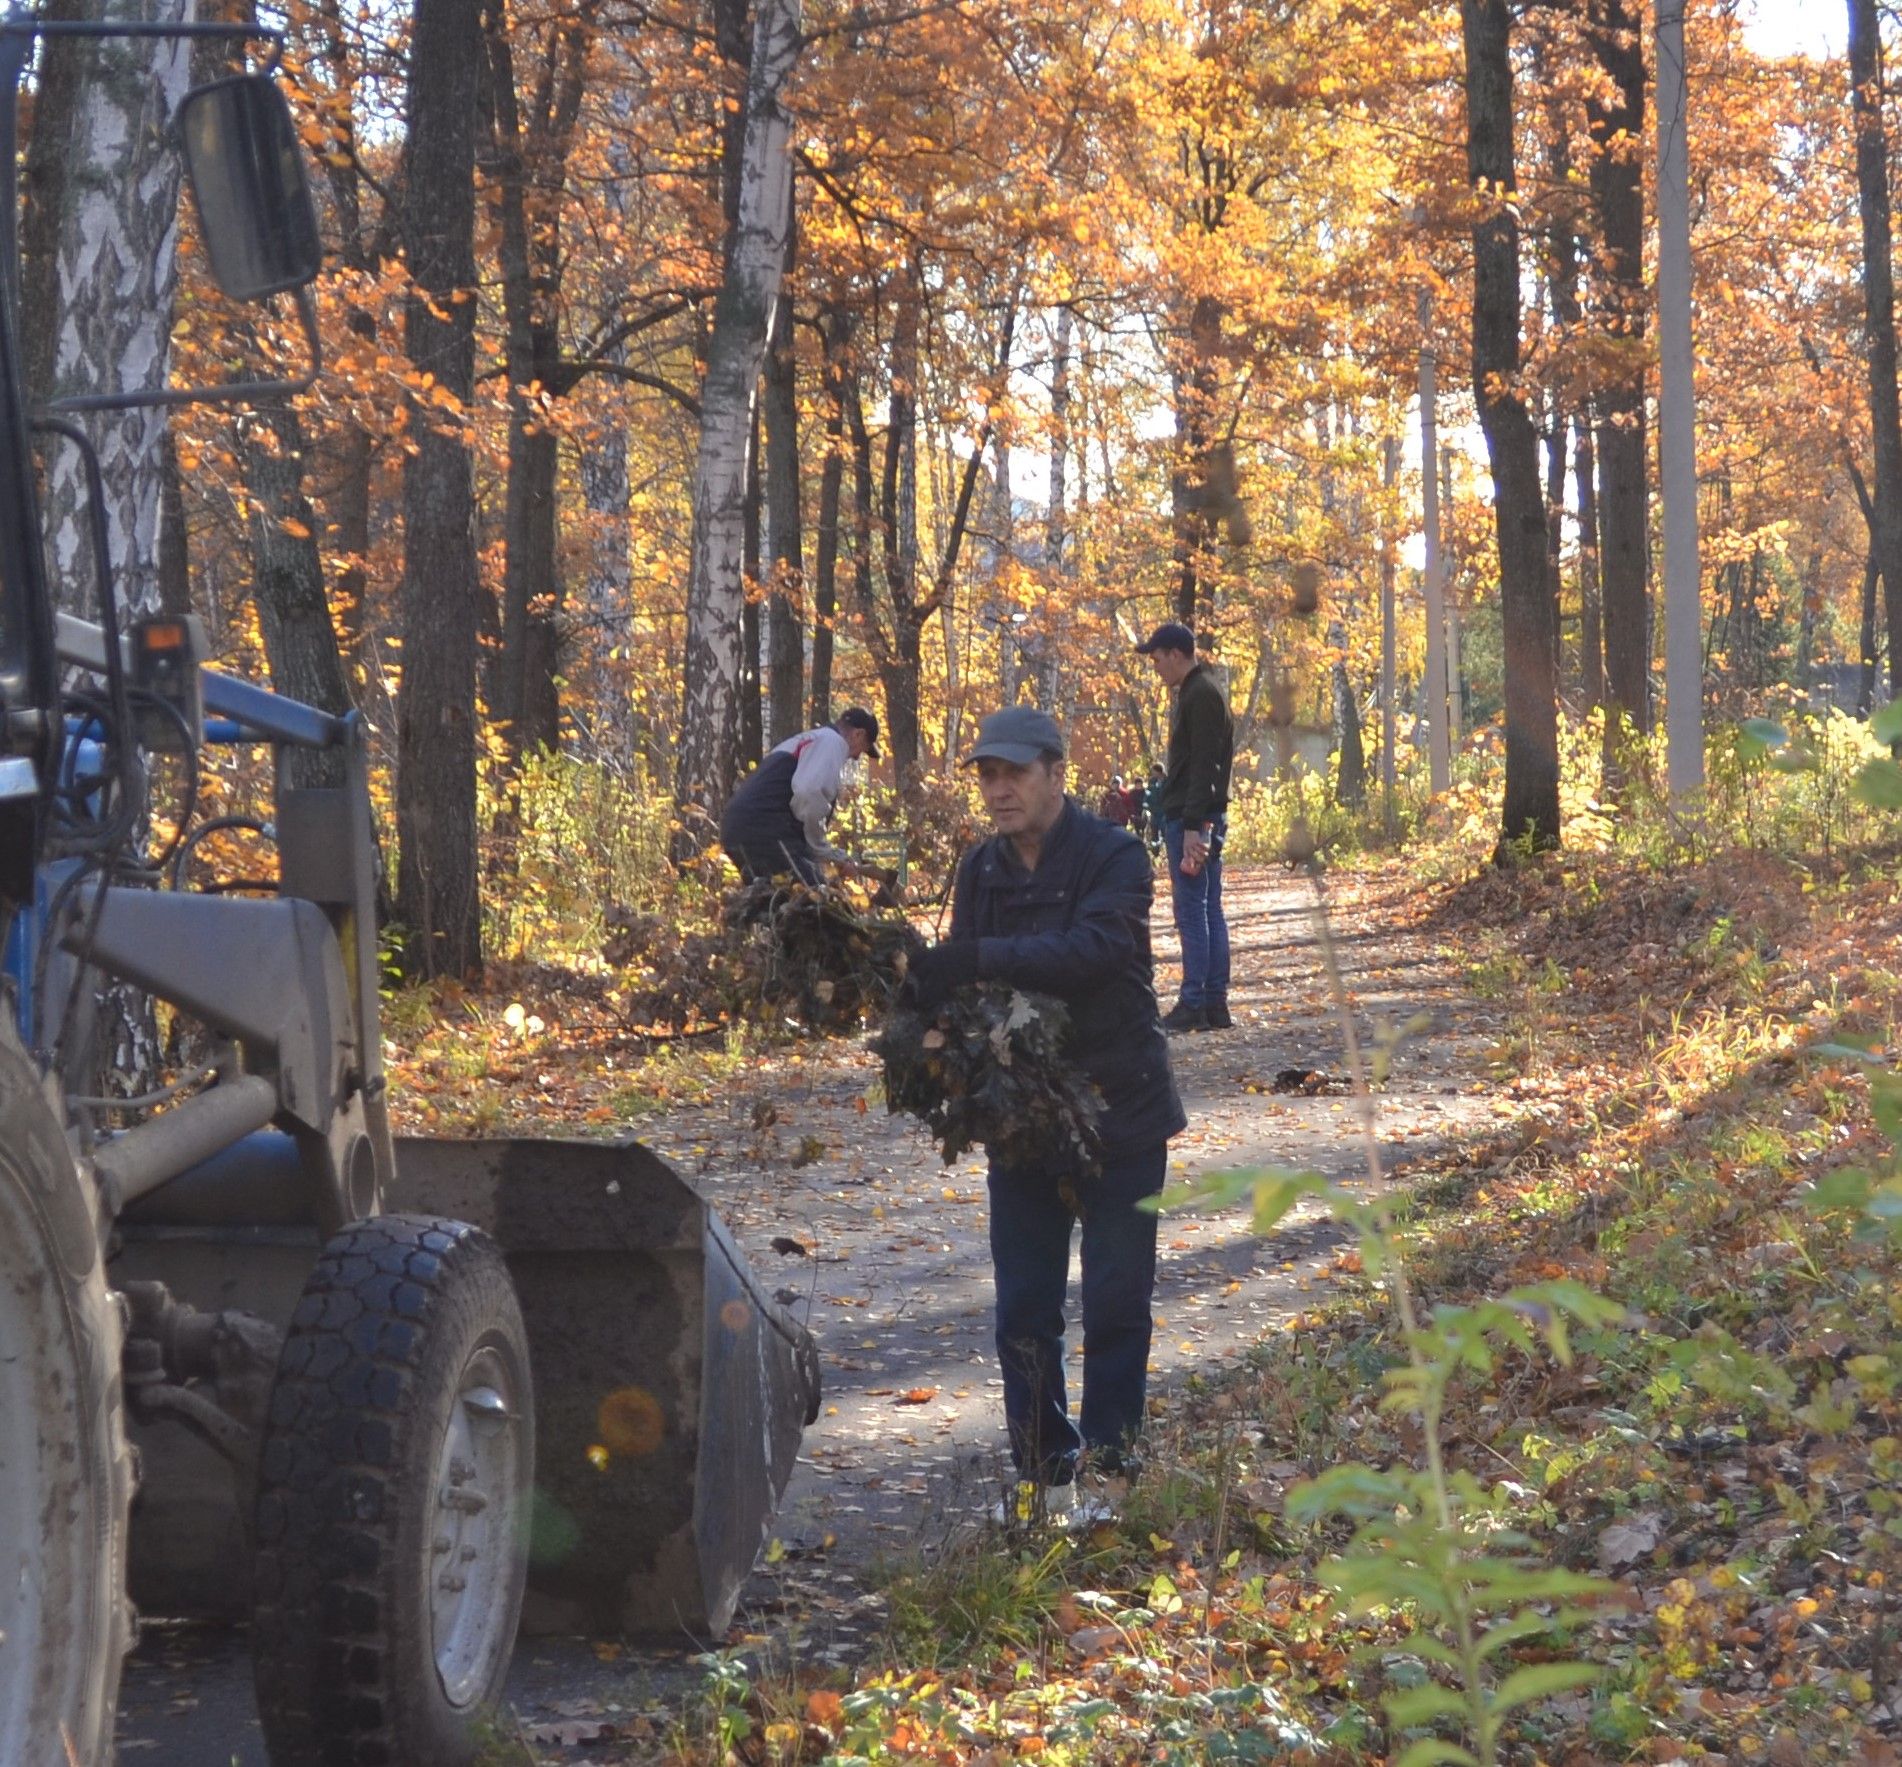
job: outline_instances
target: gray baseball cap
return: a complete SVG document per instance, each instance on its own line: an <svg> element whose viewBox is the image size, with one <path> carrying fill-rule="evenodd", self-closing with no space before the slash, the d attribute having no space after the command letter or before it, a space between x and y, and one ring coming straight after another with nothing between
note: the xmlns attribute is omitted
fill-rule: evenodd
<svg viewBox="0 0 1902 1767"><path fill-rule="evenodd" d="M1046 756L1062 757L1065 752L1063 736L1055 720L1047 713L1030 706L1012 706L998 710L983 719L975 744L965 759L966 766L985 758L995 758L1019 765L1027 765Z"/></svg>

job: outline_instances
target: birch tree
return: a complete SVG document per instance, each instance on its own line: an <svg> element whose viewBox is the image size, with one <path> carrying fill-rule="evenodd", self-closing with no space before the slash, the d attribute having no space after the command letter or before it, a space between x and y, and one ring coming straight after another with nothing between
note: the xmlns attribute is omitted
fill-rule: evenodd
<svg viewBox="0 0 1902 1767"><path fill-rule="evenodd" d="M71 95L67 113L43 112L32 146L28 182L35 201L23 238L29 362L36 396L59 398L151 389L166 381L176 282L176 222L181 166L171 134L172 117L189 84L191 56L184 39L150 38L60 43L57 50L85 58L56 75L53 85ZM83 420L100 457L111 568L121 607L127 613L149 613L159 606L159 533L166 412L161 408L90 414ZM90 617L96 605L94 566L81 460L73 448L61 445L49 453L44 515L56 595L63 606ZM190 0L147 0L121 14L147 23L180 23L191 17Z"/></svg>
<svg viewBox="0 0 1902 1767"><path fill-rule="evenodd" d="M780 98L800 48L800 0L760 0L744 97L745 125L738 210L708 341L702 396L702 423L694 474L683 707L675 799L681 806L718 804L732 788L738 744L745 508L755 394L780 288L791 216L792 166L788 151L790 121Z"/></svg>

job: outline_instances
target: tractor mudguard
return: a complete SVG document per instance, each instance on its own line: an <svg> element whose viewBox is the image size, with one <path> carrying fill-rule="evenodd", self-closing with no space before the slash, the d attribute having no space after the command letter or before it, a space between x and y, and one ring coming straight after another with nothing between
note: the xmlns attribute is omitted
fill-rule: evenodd
<svg viewBox="0 0 1902 1767"><path fill-rule="evenodd" d="M639 1142L399 1139L386 1211L445 1215L480 1226L502 1245L526 1321L537 1402L537 1473L525 1631L710 1638L726 1628L792 1471L803 1429L818 1415L820 1376L814 1340L763 1291L717 1214L664 1160ZM113 1280L159 1279L194 1307L251 1311L284 1326L319 1249L318 1234L286 1216L295 1154L267 1132L153 1194L123 1217ZM250 1560L244 1541L250 1498L222 1461L175 1423L135 1424L146 1472L131 1541L133 1596L146 1614L234 1618L247 1610L249 1593L231 1569Z"/></svg>

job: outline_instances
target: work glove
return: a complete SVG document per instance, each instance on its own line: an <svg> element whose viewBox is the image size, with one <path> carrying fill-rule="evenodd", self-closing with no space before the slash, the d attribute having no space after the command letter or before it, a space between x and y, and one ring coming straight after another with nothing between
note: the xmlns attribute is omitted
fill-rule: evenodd
<svg viewBox="0 0 1902 1767"><path fill-rule="evenodd" d="M975 939L937 944L912 959L907 980L921 1012L932 1013L959 988L977 982L979 946Z"/></svg>

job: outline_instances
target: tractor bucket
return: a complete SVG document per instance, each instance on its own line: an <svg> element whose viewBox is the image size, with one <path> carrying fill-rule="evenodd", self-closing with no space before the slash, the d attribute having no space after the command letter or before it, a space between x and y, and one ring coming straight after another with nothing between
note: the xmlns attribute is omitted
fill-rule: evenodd
<svg viewBox="0 0 1902 1767"><path fill-rule="evenodd" d="M762 1291L724 1225L691 1186L643 1144L506 1139L463 1141L400 1138L385 1211L451 1216L487 1230L505 1251L528 1331L537 1410L537 1485L524 1630L673 1638L717 1635L728 1623L794 1465L803 1429L818 1414L819 1368L813 1339ZM315 1231L294 1224L296 1154L283 1137L263 1133L152 1195L124 1218L114 1280L157 1279L194 1307L249 1311L284 1326L319 1248ZM247 1562L248 1498L223 1462L175 1422L137 1424L146 1473L132 1532L133 1597L148 1614L237 1618L248 1611L248 1594L230 1568Z"/></svg>
<svg viewBox="0 0 1902 1767"><path fill-rule="evenodd" d="M708 1635L724 1628L762 1546L806 1427L817 1416L820 1381L815 1343L760 1288L722 1222L692 1188L646 1146L521 1139L466 1142L408 1139L397 1142L397 1180L386 1208L451 1216L485 1228L505 1250L526 1321L537 1394L537 1500L525 1625L529 1630L619 1632L632 1636Z"/></svg>

